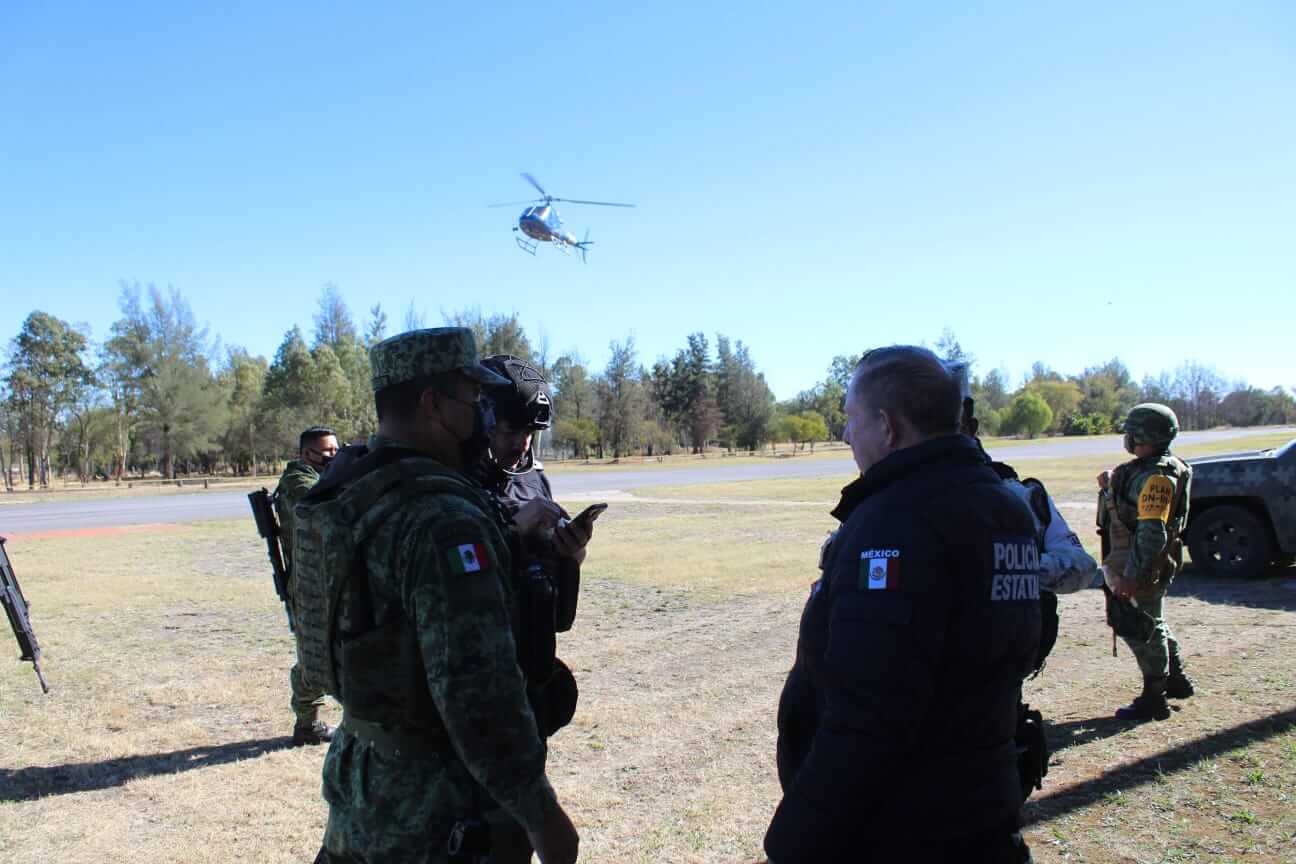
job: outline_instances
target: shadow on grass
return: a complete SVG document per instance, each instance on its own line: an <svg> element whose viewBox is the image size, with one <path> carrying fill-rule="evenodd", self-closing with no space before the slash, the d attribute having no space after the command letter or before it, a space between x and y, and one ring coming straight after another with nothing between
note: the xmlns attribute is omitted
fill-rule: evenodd
<svg viewBox="0 0 1296 864"><path fill-rule="evenodd" d="M166 753L128 756L96 762L32 767L13 770L0 769L0 803L29 801L48 796L100 790L124 784L129 781L164 774L172 774L254 758L291 746L291 738L286 736L210 746L196 747Z"/></svg>
<svg viewBox="0 0 1296 864"><path fill-rule="evenodd" d="M1242 578L1213 577L1190 565L1185 570L1173 583L1169 592L1171 598L1183 596L1195 598L1209 603L1246 607L1296 611L1296 566L1278 564L1269 566L1261 577L1248 579Z"/></svg>
<svg viewBox="0 0 1296 864"><path fill-rule="evenodd" d="M1084 807L1101 800L1116 789L1126 791L1155 782L1159 776L1183 770L1203 760L1296 730L1296 707L1224 730L1111 770L1097 777L1063 790L1028 801L1023 810L1023 826L1029 826ZM1105 729L1107 736L1130 726L1111 720L1082 721L1084 726ZM1108 723L1118 725L1116 730L1107 727ZM1100 733L1092 737L1106 737Z"/></svg>
<svg viewBox="0 0 1296 864"><path fill-rule="evenodd" d="M1063 750L1080 746L1116 735L1131 728L1131 722L1116 720L1113 714L1104 717L1054 724L1046 721L1045 732L1051 753L1056 753Z"/></svg>

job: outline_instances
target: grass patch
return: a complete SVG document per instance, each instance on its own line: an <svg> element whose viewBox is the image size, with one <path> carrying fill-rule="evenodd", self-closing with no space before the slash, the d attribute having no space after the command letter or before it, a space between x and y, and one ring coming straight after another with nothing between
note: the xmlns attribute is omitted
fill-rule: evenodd
<svg viewBox="0 0 1296 864"><path fill-rule="evenodd" d="M657 586L683 592L693 592L708 600L720 600L737 593L781 592L808 585L816 576L817 547L837 523L822 510L781 506L745 508L737 512L723 504L681 503L619 503L598 522L596 545L592 547L585 569L586 574L636 585Z"/></svg>

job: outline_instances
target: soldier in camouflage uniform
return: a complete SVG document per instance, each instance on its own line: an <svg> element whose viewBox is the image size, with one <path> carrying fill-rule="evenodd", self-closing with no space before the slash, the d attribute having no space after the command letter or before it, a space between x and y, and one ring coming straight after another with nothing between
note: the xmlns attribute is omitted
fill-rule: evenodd
<svg viewBox="0 0 1296 864"><path fill-rule="evenodd" d="M288 463L275 492L275 506L281 529L281 547L288 579L288 588L291 597L292 563L293 509L318 481L320 475L338 451L338 440L333 430L326 427L317 426L304 430L299 437L299 458ZM295 719L292 741L293 746L322 744L331 740L333 729L318 718L318 712L324 701L324 694L320 686L307 682L303 677L300 663L294 663L290 673L291 706Z"/></svg>
<svg viewBox="0 0 1296 864"><path fill-rule="evenodd" d="M1182 532L1187 522L1192 469L1168 450L1178 431L1177 417L1169 407L1155 403L1143 403L1132 408L1124 424L1125 449L1137 458L1099 476L1106 531L1129 532L1128 553L1108 557L1103 564L1108 587L1116 597L1137 607L1146 626L1139 633L1121 632L1136 659L1143 677L1143 691L1131 704L1116 711L1117 718L1138 721L1169 718L1168 698L1189 698L1194 688L1184 672L1180 647L1164 616L1165 595L1182 566Z"/></svg>
<svg viewBox="0 0 1296 864"><path fill-rule="evenodd" d="M452 837L467 826L517 824L545 864L570 864L576 860L578 837L544 773L545 748L528 701L511 628L510 546L490 496L460 473L479 459L485 446L480 386L506 383L480 365L472 332L460 327L406 332L377 344L370 353L379 429L362 457L349 464L347 452L299 511L299 538L314 529L311 502L337 494L339 503L364 486L365 473L397 466L402 474L438 474L441 492L403 482L384 495L401 497L363 543L349 583L338 602L332 647L344 716L323 764L323 791L329 811L321 862L435 862L482 860L471 856L451 857Z"/></svg>

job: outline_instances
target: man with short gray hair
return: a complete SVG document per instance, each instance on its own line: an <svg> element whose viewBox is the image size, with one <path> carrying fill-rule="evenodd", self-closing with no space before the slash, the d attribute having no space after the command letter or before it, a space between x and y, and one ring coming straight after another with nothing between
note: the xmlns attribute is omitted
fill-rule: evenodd
<svg viewBox="0 0 1296 864"><path fill-rule="evenodd" d="M770 864L841 861L958 861L1017 864L1031 860L1017 823L1021 796L1015 740L1019 688L1035 657L1040 628L1038 558L1033 515L988 466L974 441L958 433L962 399L957 381L931 350L893 345L865 353L847 390L845 442L850 445L861 476L845 488L833 515L842 523L821 554L821 573L803 612L795 662L779 702L778 770L784 794L764 839Z"/></svg>

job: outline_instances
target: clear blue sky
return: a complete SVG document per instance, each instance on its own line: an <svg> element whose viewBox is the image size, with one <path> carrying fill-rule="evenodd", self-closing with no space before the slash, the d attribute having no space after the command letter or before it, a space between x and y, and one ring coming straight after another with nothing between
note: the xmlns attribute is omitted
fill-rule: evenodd
<svg viewBox="0 0 1296 864"><path fill-rule="evenodd" d="M4 4L0 24L0 337L10 338L33 307L91 326L95 339L108 332L122 280L175 285L223 342L269 356L294 322L308 331L322 285L335 282L359 319L379 301L397 324L412 299L434 325L455 308L518 313L532 337L547 336L553 353L576 349L601 370L610 340L634 335L645 363L680 348L691 330L745 340L780 399L821 379L832 355L893 341L933 341L950 325L984 371L1002 365L1017 379L1037 359L1068 373L1119 355L1138 377L1196 359L1259 386L1296 385L1296 6L1289 3L955 4L448 4L208 3ZM564 207L566 225L597 240L587 266L544 247L534 259L513 247L514 210L483 205L529 197L518 171L530 170L558 196L638 202L638 210Z"/></svg>

